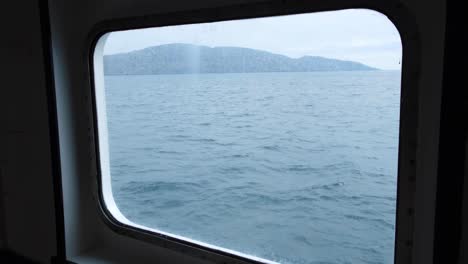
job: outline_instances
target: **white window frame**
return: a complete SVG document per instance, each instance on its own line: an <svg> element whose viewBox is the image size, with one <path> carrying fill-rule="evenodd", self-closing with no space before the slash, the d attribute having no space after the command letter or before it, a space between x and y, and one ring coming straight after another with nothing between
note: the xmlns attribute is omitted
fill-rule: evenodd
<svg viewBox="0 0 468 264"><path fill-rule="evenodd" d="M103 86L103 80L96 76L102 69L102 61L98 60L100 50L99 39L108 32L121 30L241 19L339 10L352 8L369 9L385 14L394 24L401 36L403 52L400 116L400 123L395 254L395 263L409 263L423 259L427 249L432 250L431 243L431 220L423 219L423 215L430 215L434 208L426 204L427 199L434 199L435 195L431 190L435 177L425 175L427 163L437 159L437 152L425 152L428 148L425 143L432 137L423 131L428 128L438 133L432 121L424 121L435 109L430 111L423 105L428 103L428 99L422 95L421 80L430 79L431 72L422 66L420 26L417 19L428 21L413 15L416 11L407 4L410 0L384 0L380 1L366 0L296 1L270 1L239 4L235 1L226 0L224 4L205 3L209 8L193 9L182 11L184 7L158 12L154 8L154 15L144 15L128 18L117 18L99 22L90 28L85 46L86 53L84 57L87 67L84 74L89 88L85 87L84 100L72 110L81 109L87 111L87 137L90 151L81 158L63 154L71 149L77 148L71 140L70 130L64 125L70 122L66 118L74 115L64 105L71 97L61 98L61 95L70 95L73 85L69 84L58 63L55 63L55 70L58 101L60 142L62 161L69 164L62 164L62 176L64 187L65 227L68 259L80 263L99 260L105 263L124 263L128 262L151 263L156 260L177 263L207 263L211 262L234 263L263 263L263 259L254 259L248 256L165 234L159 231L153 232L126 222L123 217L110 214L106 207L114 205L102 196L109 190L103 190L101 185L102 169L109 164L102 151L107 145L102 127L102 110L98 106L100 100L96 94ZM91 170L83 185L75 188L72 184L79 180L76 173L66 173L74 170L72 165L87 164ZM54 50L54 61L70 62L61 58L68 56ZM75 131L84 131L79 127L74 127ZM66 190L76 190L72 195ZM76 239L77 234L81 234L81 239ZM66 34L57 29L58 34ZM76 197L86 197L81 201ZM140 13L146 14L142 7ZM428 24L422 28L427 30ZM74 217L80 217L76 222Z"/></svg>
<svg viewBox="0 0 468 264"><path fill-rule="evenodd" d="M145 240L149 239L146 235L150 236L154 239L166 240L168 247L172 249L172 241L185 245L189 248L193 248L208 251L230 257L237 257L243 260L247 260L253 263L277 263L271 261L232 250L189 239L184 237L162 231L135 223L129 220L121 213L116 204L112 193L109 156L107 123L104 81L103 54L104 47L106 40L110 33L108 28L103 27L105 33L97 35L93 53L92 66L94 78L94 90L95 94L94 98L95 116L96 123L95 132L97 136L96 149L100 180L98 183L99 189L99 204L102 209L102 213L106 215L109 225L117 226L121 229L126 229L131 236ZM152 24L157 27L172 25L181 25L196 22L212 22L209 18L213 15L209 10L201 20L192 20L197 18L189 15L189 20L169 21L165 23L162 18L162 23L158 23ZM398 169L398 183L400 183L402 171ZM184 14L179 14L172 17L185 17ZM401 113L407 116L409 113ZM401 216L401 210L397 210ZM160 21L157 17L155 21ZM125 27L120 29L130 29ZM264 16L268 14L260 14ZM146 24L144 28L148 28ZM402 38L402 46L404 46ZM228 17L229 20L233 18ZM399 240L397 239L396 244Z"/></svg>

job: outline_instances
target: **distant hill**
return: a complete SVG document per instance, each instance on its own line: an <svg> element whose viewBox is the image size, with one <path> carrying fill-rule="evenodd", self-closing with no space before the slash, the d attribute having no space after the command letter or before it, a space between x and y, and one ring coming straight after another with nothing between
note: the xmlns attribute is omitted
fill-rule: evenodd
<svg viewBox="0 0 468 264"><path fill-rule="evenodd" d="M104 56L104 71L106 75L180 74L195 73L240 73L263 72L301 72L324 71L359 71L378 70L357 62L332 59L314 56L306 56L296 59L281 55L259 50L235 47L214 47L200 46L188 44L169 44L151 47L131 52Z"/></svg>

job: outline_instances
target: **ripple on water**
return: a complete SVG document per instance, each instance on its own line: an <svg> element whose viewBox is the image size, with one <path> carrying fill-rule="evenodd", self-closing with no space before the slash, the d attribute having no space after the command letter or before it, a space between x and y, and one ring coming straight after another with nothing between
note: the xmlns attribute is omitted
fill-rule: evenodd
<svg viewBox="0 0 468 264"><path fill-rule="evenodd" d="M266 146L261 146L260 148L265 150L272 151L277 151L277 152L281 150L281 147L278 145L264 145Z"/></svg>
<svg viewBox="0 0 468 264"><path fill-rule="evenodd" d="M179 191L186 191L199 190L203 188L200 184L187 182L169 182L159 181L143 182L131 181L120 187L120 191L124 193L136 194L143 193L149 193L157 191L166 191L170 192Z"/></svg>
<svg viewBox="0 0 468 264"><path fill-rule="evenodd" d="M226 75L206 74L194 81L188 76L127 76L106 78L106 89L109 124L109 138L113 191L120 210L133 221L176 234L197 237L206 242L253 254L287 264L338 263L391 263L393 254L392 247L394 230L396 174L398 142L399 74L393 74L384 97L377 84L385 83L384 71L370 73L290 73Z"/></svg>

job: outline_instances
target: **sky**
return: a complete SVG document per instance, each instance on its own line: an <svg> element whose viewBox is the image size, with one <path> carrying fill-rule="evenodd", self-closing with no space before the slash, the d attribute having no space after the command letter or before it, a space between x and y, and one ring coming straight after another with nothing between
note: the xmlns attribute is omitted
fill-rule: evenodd
<svg viewBox="0 0 468 264"><path fill-rule="evenodd" d="M148 47L172 43L184 43L211 46L209 47L221 46L242 47L262 50L297 58L304 56L319 56L337 59L357 61L376 68L389 70L400 69L401 65L402 48L399 33L391 21L384 15L375 11L360 9L345 10L252 19L162 27L113 32L108 36L104 48L104 54L113 54L142 49Z"/></svg>

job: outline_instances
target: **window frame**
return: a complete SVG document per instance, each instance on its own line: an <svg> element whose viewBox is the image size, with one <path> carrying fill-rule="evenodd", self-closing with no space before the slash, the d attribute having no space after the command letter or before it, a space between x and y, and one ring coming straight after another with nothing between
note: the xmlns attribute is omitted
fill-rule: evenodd
<svg viewBox="0 0 468 264"><path fill-rule="evenodd" d="M379 1L367 0L362 1L356 0L345 1L335 0L312 3L305 1L273 1L261 3L244 4L165 13L104 21L95 25L88 36L88 72L90 80L92 111L92 123L91 132L96 170L93 189L93 193L99 213L106 226L116 233L172 250L210 261L228 263L269 263L260 258L255 259L248 255L222 248L218 248L156 232L123 223L117 220L107 207L102 190L101 156L99 146L99 118L97 111L94 59L96 47L101 37L108 33L115 31L212 22L279 16L351 9L367 9L378 12L388 17L400 34L402 47L402 60L399 133L397 189L396 218L394 252L394 263L406 263L412 256L415 199L414 194L417 157L418 122L419 72L420 66L419 37L414 20L406 6L398 0Z"/></svg>

